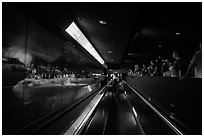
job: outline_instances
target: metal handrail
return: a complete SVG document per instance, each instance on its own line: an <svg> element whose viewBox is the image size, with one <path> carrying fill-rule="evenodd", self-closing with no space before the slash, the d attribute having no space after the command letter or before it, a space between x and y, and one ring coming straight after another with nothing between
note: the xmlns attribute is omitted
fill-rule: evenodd
<svg viewBox="0 0 204 137"><path fill-rule="evenodd" d="M100 92L99 90L99 92L85 109L83 112L75 121L69 128L66 132L65 130L65 133L62 134L66 135L75 135L80 134L80 133L88 120L101 100L103 96L106 93L104 92L103 92L106 86L110 84L111 80L107 85L102 88Z"/></svg>
<svg viewBox="0 0 204 137"><path fill-rule="evenodd" d="M126 93L126 91L124 91L124 93L126 97L128 103L131 108L132 111L135 119L138 124L139 127L143 135L145 135L145 133L138 119L138 117L134 107L133 106L130 102Z"/></svg>
<svg viewBox="0 0 204 137"><path fill-rule="evenodd" d="M163 120L168 126L169 124L169 127L179 135L183 135L185 133L181 133L183 132L179 130L171 121L160 112L159 111L159 110L154 107L149 101L146 100L148 99L146 99L131 86L125 81L124 81L131 89L133 91L145 102L146 105L147 103L147 107L148 106Z"/></svg>

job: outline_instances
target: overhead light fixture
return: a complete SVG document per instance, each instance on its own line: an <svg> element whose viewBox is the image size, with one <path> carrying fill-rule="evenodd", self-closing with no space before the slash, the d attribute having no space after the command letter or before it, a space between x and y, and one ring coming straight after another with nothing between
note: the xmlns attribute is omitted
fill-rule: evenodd
<svg viewBox="0 0 204 137"><path fill-rule="evenodd" d="M128 53L128 56L138 57L139 56L145 56L145 54L143 53Z"/></svg>
<svg viewBox="0 0 204 137"><path fill-rule="evenodd" d="M107 68L107 64L105 62L94 48L88 40L77 26L73 21L70 25L65 31L72 37L84 48L98 61L106 68Z"/></svg>
<svg viewBox="0 0 204 137"><path fill-rule="evenodd" d="M182 34L178 32L174 34L179 35Z"/></svg>
<svg viewBox="0 0 204 137"><path fill-rule="evenodd" d="M113 52L110 50L107 52L110 54Z"/></svg>
<svg viewBox="0 0 204 137"><path fill-rule="evenodd" d="M131 60L124 60L124 62L129 63L135 63L137 61Z"/></svg>
<svg viewBox="0 0 204 137"><path fill-rule="evenodd" d="M157 46L160 48L163 46L161 45Z"/></svg>
<svg viewBox="0 0 204 137"><path fill-rule="evenodd" d="M106 21L100 20L99 19L99 23L103 25L106 25L108 23Z"/></svg>

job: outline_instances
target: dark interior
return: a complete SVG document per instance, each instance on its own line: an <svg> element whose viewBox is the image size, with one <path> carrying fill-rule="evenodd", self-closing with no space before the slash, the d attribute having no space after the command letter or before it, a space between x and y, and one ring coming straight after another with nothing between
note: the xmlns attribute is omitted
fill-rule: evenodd
<svg viewBox="0 0 204 137"><path fill-rule="evenodd" d="M165 59L172 60L172 52L179 49L183 51L187 57L191 58L193 53L199 48L199 42L201 41L202 25L202 8L201 3L197 2L193 3L167 3L169 2L159 3L121 2L103 3L98 2L76 3L69 2L65 3L61 2L39 3L27 3L3 3L3 9L10 5L23 12L48 29L53 32L66 43L72 43L76 49L83 50L79 46L65 31L72 21L76 23L88 39L106 62L109 69L119 69L133 66L135 64L147 64L152 60L156 58L160 55ZM107 25L100 24L99 20L107 21ZM42 37L41 41L46 41L46 39ZM3 14L8 12L3 10ZM5 20L3 15L3 25Z"/></svg>
<svg viewBox="0 0 204 137"><path fill-rule="evenodd" d="M2 134L8 135L12 134L27 135L40 134L53 135L66 134L73 124L81 115L90 103L96 105L93 111L89 116L87 122L82 124L81 132L76 131L76 134L103 134L116 135L139 134L156 135L161 134L165 135L176 134L194 134L198 135L202 134L202 71L199 71L200 77L194 77L193 73L190 73L188 78L180 80L179 77L171 77L168 72L170 67L162 73L157 73L152 69L159 70L159 66L164 66L164 62L174 63L175 59L172 55L175 50L179 50L189 62L202 44L202 2L2 2ZM103 59L107 65L107 68L102 65L90 54L73 38L65 31L73 21L76 24ZM114 85L114 73L117 72L119 82ZM114 93L118 87L120 90L120 94ZM130 69L134 71L134 75L129 73ZM141 69L136 70L137 66L137 63ZM200 58L203 52L199 52ZM159 61L159 55L163 60ZM201 62L199 68L203 68ZM141 74L137 73L141 70Z"/></svg>

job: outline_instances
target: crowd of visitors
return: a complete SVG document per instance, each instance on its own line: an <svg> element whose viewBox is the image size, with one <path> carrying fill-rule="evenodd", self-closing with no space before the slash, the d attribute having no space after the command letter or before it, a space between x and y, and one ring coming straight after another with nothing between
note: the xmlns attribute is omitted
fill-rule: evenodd
<svg viewBox="0 0 204 137"><path fill-rule="evenodd" d="M72 71L67 69L70 69L66 67L62 67L58 65L53 65L49 64L45 65L41 64L39 65L35 64L25 64L22 62L17 58L2 58L2 63L9 64L14 64L11 66L13 70L23 68L29 72L28 78L37 79L50 79L66 77L73 78L89 78L91 75L82 70L83 71Z"/></svg>
<svg viewBox="0 0 204 137"><path fill-rule="evenodd" d="M34 67L34 66L32 63L29 67L32 71L32 73L28 76L29 78L40 79L50 79L63 77L68 76L71 78L72 78L76 77L74 73L71 71L69 71L65 68L61 68L57 66L45 65L41 65Z"/></svg>
<svg viewBox="0 0 204 137"><path fill-rule="evenodd" d="M159 56L156 60L152 60L150 61L150 65L148 66L144 65L144 64L140 66L137 63L134 67L134 70L129 69L128 74L128 75L133 76L163 76L164 73L168 71L169 71L169 69L172 64L169 60L165 60L161 58L163 57Z"/></svg>
<svg viewBox="0 0 204 137"><path fill-rule="evenodd" d="M202 45L200 42L200 48L194 55L191 60L187 59L184 54L180 51L179 50L175 50L173 53L174 62L170 62L169 59L164 59L160 56L155 60L150 61L150 65L149 66L145 66L144 64L139 66L138 64L135 65L133 70L131 69L128 70L128 75L133 77L136 76L140 77L141 76L157 76L174 77L178 77L181 79L183 79L187 77L198 78L202 78Z"/></svg>

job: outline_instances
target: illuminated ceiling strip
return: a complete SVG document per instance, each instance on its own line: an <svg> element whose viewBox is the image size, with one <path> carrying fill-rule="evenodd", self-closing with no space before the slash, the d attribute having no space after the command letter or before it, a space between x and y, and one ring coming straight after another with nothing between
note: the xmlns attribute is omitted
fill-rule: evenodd
<svg viewBox="0 0 204 137"><path fill-rule="evenodd" d="M106 68L107 68L107 66L105 62L97 52L88 40L80 30L74 22L73 21L70 25L65 31L70 35L80 44L96 59Z"/></svg>

